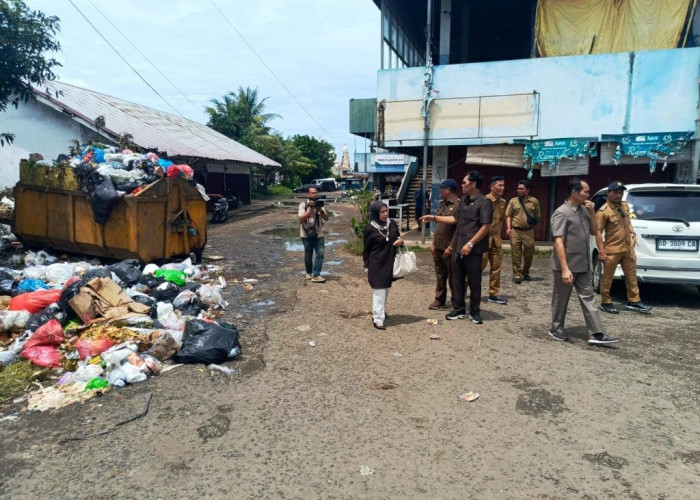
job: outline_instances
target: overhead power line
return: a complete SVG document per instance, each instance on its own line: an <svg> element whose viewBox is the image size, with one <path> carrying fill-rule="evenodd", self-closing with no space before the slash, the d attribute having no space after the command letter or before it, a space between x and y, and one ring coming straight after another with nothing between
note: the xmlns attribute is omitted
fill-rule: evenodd
<svg viewBox="0 0 700 500"><path fill-rule="evenodd" d="M72 0L68 0L71 4L85 20L94 30L117 55L118 57L122 59L124 63L128 65L131 70L166 104L170 108L181 117L185 118L182 114L159 93L126 59L107 39L96 27L89 19L76 5Z"/></svg>
<svg viewBox="0 0 700 500"><path fill-rule="evenodd" d="M215 0L210 0L210 2L214 8L218 11L227 23L265 67L275 79L296 103L308 116L329 138L331 134L326 130L297 98L282 81L262 57L246 39L214 1Z"/></svg>
<svg viewBox="0 0 700 500"><path fill-rule="evenodd" d="M93 7L131 46L138 54L145 59L158 74L162 77L183 97L194 107L201 111L200 106L197 105L174 83L133 43L109 18L92 0L87 0Z"/></svg>

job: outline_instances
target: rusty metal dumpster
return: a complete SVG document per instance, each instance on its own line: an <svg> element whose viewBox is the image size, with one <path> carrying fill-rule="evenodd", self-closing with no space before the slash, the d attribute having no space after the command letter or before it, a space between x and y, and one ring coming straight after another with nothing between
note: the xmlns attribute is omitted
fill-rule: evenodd
<svg viewBox="0 0 700 500"><path fill-rule="evenodd" d="M103 226L94 222L90 199L87 193L79 190L68 167L64 167L68 172L57 172L57 168L35 166L29 170L25 165L20 171L20 181L15 187L15 217L13 231L25 244L45 246L59 250L116 259L135 258L144 263L194 253L200 258L206 241L206 203L195 186L181 179L161 179L147 186L139 193L121 198L114 207L109 219ZM32 175L22 175L26 171Z"/></svg>

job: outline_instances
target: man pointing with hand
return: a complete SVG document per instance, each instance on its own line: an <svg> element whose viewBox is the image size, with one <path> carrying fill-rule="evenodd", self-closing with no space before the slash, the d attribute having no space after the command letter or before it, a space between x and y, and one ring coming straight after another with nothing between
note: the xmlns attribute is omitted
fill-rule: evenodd
<svg viewBox="0 0 700 500"><path fill-rule="evenodd" d="M563 333L567 309L572 290L576 289L587 327L589 338L588 343L592 345L605 345L618 342L617 338L609 336L604 333L598 310L595 306L591 267L589 260L590 236L594 236L599 252L599 259L603 262L607 259L602 238L596 222L593 203L589 199L589 186L587 182L575 177L568 182L566 193L567 197L565 203L556 209L551 218L551 228L554 239L554 248L552 259L554 278L552 302L552 324L549 334L554 340L565 341L569 338Z"/></svg>

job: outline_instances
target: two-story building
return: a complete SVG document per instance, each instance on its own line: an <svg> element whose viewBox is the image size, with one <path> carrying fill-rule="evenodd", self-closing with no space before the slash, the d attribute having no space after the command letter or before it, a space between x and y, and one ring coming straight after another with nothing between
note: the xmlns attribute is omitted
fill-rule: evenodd
<svg viewBox="0 0 700 500"><path fill-rule="evenodd" d="M506 197L514 196L517 180L530 177L533 183L532 194L539 199L546 215L562 202L566 180L573 175L587 178L594 191L614 180L626 182L696 182L699 176L697 138L700 71L700 22L696 0L672 0L661 2L646 0L373 0L381 12L381 66L377 76L377 99L355 99L350 102L351 133L370 138L375 146L418 157L418 162L428 164L435 202L438 184L448 176L460 181L466 171L477 169L486 177L504 174L507 184ZM548 240L548 225L542 223L536 232L538 240ZM426 49L426 33L430 33L430 50ZM428 105L427 131L425 117L426 101ZM371 106L375 113L360 112Z"/></svg>

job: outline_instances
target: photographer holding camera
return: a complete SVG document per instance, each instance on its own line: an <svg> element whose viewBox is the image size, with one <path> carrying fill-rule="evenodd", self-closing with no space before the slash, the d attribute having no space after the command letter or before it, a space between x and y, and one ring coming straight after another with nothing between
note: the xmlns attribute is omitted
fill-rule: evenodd
<svg viewBox="0 0 700 500"><path fill-rule="evenodd" d="M323 232L323 226L324 222L329 220L329 216L323 207L324 201L316 198L318 195L316 187L309 187L307 194L307 200L300 203L298 212L300 225L300 235L304 246L305 254L306 279L316 283L321 283L327 281L320 275L324 257L324 248L325 242ZM315 260L312 256L315 251Z"/></svg>

